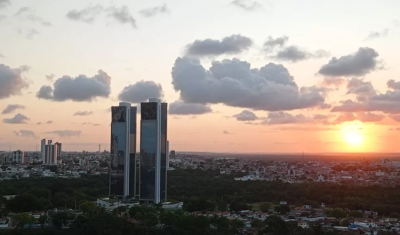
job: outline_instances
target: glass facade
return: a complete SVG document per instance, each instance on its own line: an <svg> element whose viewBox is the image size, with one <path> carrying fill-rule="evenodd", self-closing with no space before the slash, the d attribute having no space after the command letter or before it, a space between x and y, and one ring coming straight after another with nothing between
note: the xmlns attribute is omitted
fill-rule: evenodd
<svg viewBox="0 0 400 235"><path fill-rule="evenodd" d="M136 136L137 112L137 108L135 107L131 107L130 122L130 156L129 183L129 196L131 197L135 197L136 195L136 143Z"/></svg>
<svg viewBox="0 0 400 235"><path fill-rule="evenodd" d="M156 160L159 143L160 145L161 164L160 167L160 201L162 202L166 201L166 188L167 180L166 157L167 125L167 103L161 103L161 112L160 119L158 119L158 102L141 103L141 136L140 145L141 143L140 152L140 200L145 200L154 201L156 198ZM161 136L158 135L158 123L161 123ZM157 143L159 139L161 142Z"/></svg>
<svg viewBox="0 0 400 235"><path fill-rule="evenodd" d="M112 112L111 135L111 148L110 155L111 153L110 174L110 196L116 196L120 197L124 196L124 177L125 161L126 141L127 132L126 113L127 108L123 106L118 106L116 107L112 107Z"/></svg>

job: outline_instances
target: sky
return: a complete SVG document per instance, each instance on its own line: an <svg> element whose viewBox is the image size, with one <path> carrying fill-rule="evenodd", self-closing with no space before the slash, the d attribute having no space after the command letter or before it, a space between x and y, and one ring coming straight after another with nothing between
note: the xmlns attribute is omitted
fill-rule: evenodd
<svg viewBox="0 0 400 235"><path fill-rule="evenodd" d="M400 2L396 0L326 0L202 0L152 0L142 1L120 0L109 1L63 0L0 0L0 150L17 150L30 151L40 147L40 139L48 139L63 143L63 151L96 151L101 144L102 150L109 150L111 113L110 107L124 101L136 106L154 97L169 103L168 134L171 150L212 152L253 153L397 152L400 139L400 43Z"/></svg>

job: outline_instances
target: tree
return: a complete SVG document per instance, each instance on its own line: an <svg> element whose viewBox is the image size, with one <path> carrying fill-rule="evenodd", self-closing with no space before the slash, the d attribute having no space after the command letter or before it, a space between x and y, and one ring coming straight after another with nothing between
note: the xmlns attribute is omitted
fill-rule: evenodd
<svg viewBox="0 0 400 235"><path fill-rule="evenodd" d="M26 225L30 226L35 222L35 218L31 215L29 213L23 212L25 213L19 213L15 214L12 218L12 222L16 229L21 229L25 227Z"/></svg>
<svg viewBox="0 0 400 235"><path fill-rule="evenodd" d="M349 214L350 217L359 218L363 218L363 213L359 211L351 211Z"/></svg>
<svg viewBox="0 0 400 235"><path fill-rule="evenodd" d="M41 215L38 219L39 222L41 226L41 228L44 228L44 226L48 219L48 217L45 213L44 215Z"/></svg>
<svg viewBox="0 0 400 235"><path fill-rule="evenodd" d="M18 195L12 199L8 200L6 204L6 208L8 211L21 213L24 212L34 211L38 211L43 209L43 205L39 203L38 199L34 196L32 194L24 193L25 194Z"/></svg>
<svg viewBox="0 0 400 235"><path fill-rule="evenodd" d="M79 209L83 212L81 213L88 214L94 214L98 208L96 204L93 202L84 202L79 205Z"/></svg>
<svg viewBox="0 0 400 235"><path fill-rule="evenodd" d="M265 222L267 226L264 230L267 234L268 233L276 235L281 235L288 234L288 226L285 221L280 218L280 217L273 215L267 218Z"/></svg>
<svg viewBox="0 0 400 235"><path fill-rule="evenodd" d="M273 209L278 212L282 215L283 215L291 211L290 207L287 205L281 205L277 206Z"/></svg>
<svg viewBox="0 0 400 235"><path fill-rule="evenodd" d="M265 225L263 221L256 219L251 221L251 226L257 229L260 229L264 227Z"/></svg>
<svg viewBox="0 0 400 235"><path fill-rule="evenodd" d="M260 210L264 212L268 212L269 210L272 206L272 204L268 202L265 202L260 205Z"/></svg>

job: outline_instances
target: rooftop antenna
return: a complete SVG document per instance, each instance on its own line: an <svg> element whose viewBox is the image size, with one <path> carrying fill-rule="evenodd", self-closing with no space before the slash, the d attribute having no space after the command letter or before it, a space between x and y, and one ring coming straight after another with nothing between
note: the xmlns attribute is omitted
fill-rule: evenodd
<svg viewBox="0 0 400 235"><path fill-rule="evenodd" d="M101 144L99 142L99 154L101 151Z"/></svg>

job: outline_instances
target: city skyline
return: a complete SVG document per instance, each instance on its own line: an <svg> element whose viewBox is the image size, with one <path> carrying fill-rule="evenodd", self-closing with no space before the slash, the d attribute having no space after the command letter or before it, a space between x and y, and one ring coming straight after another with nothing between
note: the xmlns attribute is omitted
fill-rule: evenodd
<svg viewBox="0 0 400 235"><path fill-rule="evenodd" d="M31 151L41 147L41 139L56 139L63 144L63 151L97 151L100 143L102 150L110 151L110 107L119 102L128 102L137 107L136 118L140 118L140 103L154 97L168 103L169 150L181 152L280 153L362 152L398 152L397 143L400 138L400 67L396 66L400 58L398 42L400 35L400 2L392 0L384 1L322 1L311 0L306 4L295 1L262 0L180 1L176 0L164 1L153 0L133 3L127 0L109 1L69 1L56 3L50 0L43 0L39 2L3 0L0 4L0 39L3 43L0 47L0 151L18 150ZM141 136L139 127L135 136ZM140 147L140 137L135 144Z"/></svg>

